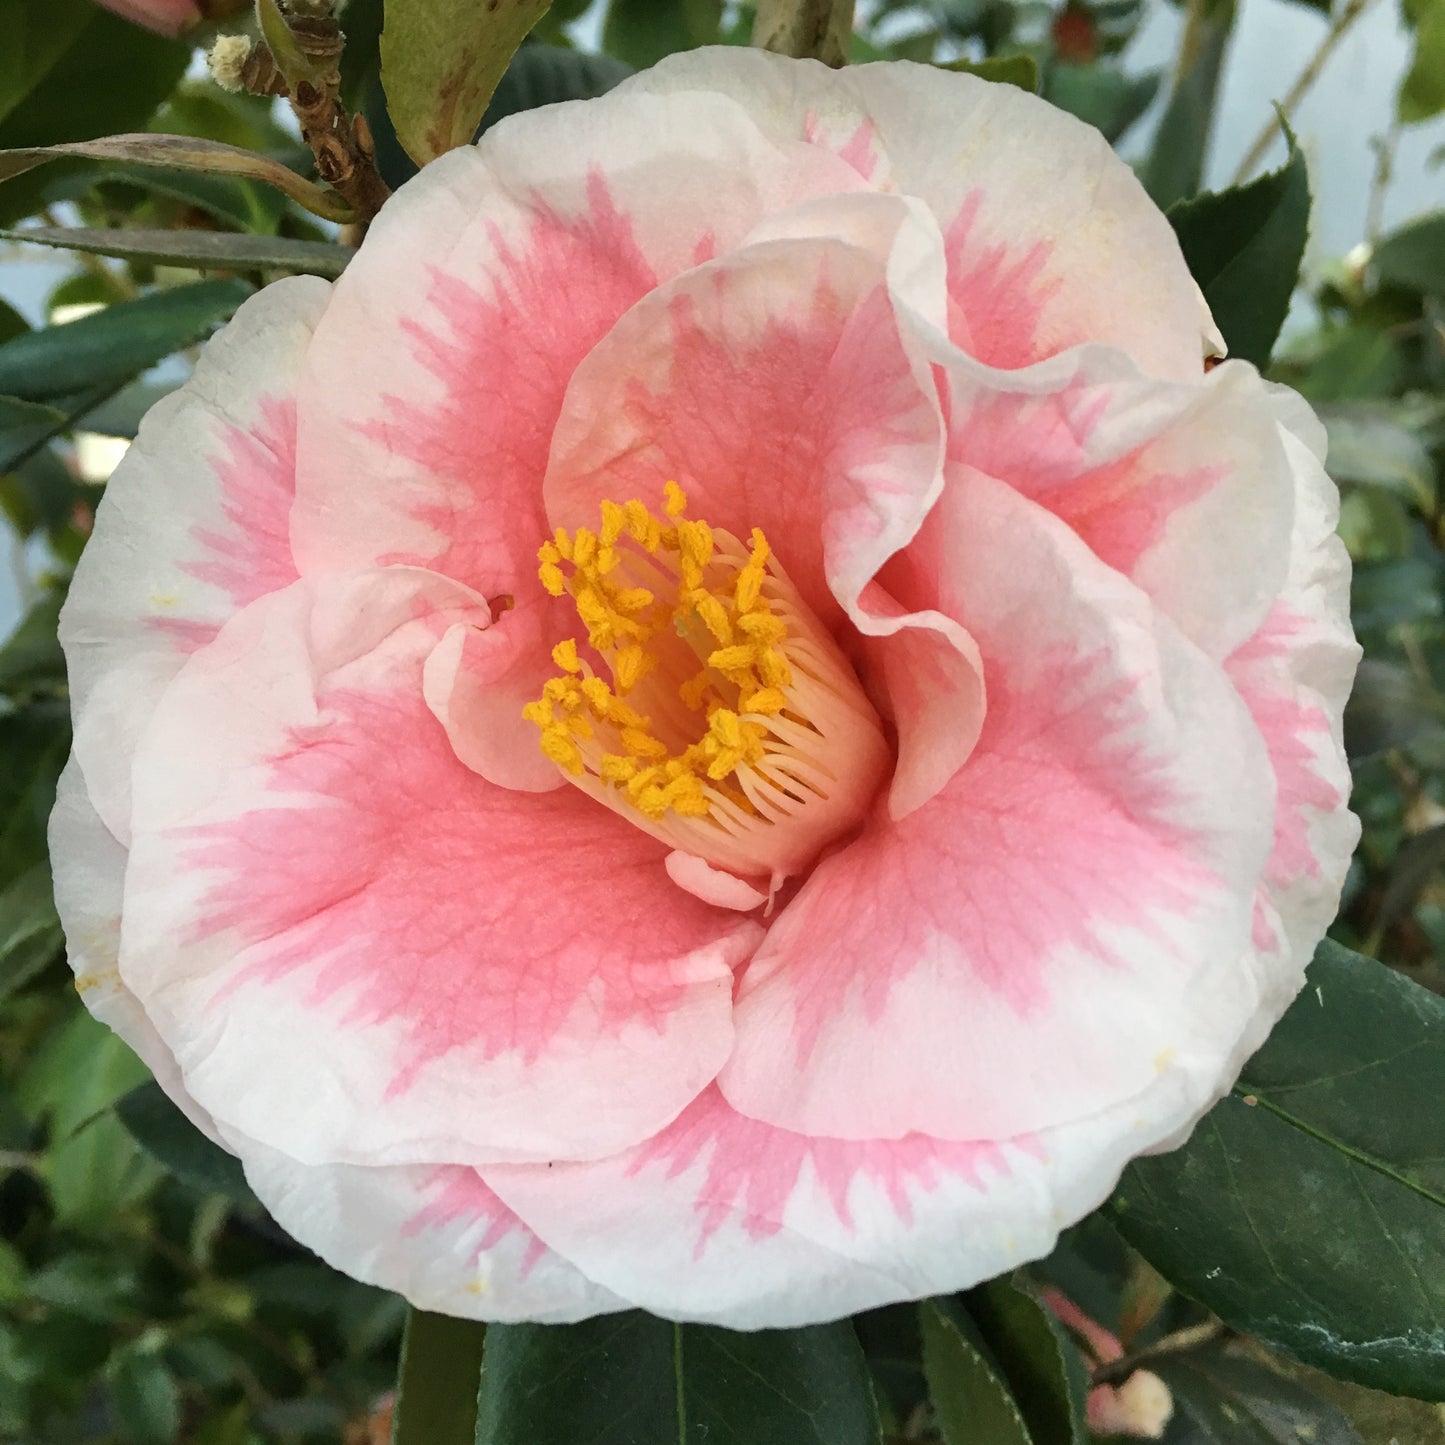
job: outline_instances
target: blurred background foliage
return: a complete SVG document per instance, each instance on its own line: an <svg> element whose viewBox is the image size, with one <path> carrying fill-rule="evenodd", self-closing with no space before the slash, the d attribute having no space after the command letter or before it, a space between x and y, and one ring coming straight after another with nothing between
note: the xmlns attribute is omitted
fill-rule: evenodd
<svg viewBox="0 0 1445 1445"><path fill-rule="evenodd" d="M253 288L292 266L333 273L345 260L332 227L259 181L72 159L0 185L1 262L59 226L111 231L110 256L57 250L47 293L16 309L0 301L0 496L21 609L0 627L0 967L0 1439L32 1445L385 1441L404 1312L400 1300L337 1275L271 1225L234 1165L191 1131L126 1047L83 1009L73 988L50 895L44 826L68 743L64 666L55 638L56 614L106 476L149 403L184 377L195 346ZM1329 430L1329 467L1345 493L1340 528L1356 563L1353 611L1366 656L1346 726L1364 832L1334 936L1438 993L1445 990L1445 387L1445 210L1427 211L1380 235L1392 153L1401 136L1445 110L1445 0L1407 0L1401 16L1413 49L1378 147L1377 181L1355 250L1314 264L1269 371L1313 402ZM1078 1394L1086 1372L1118 1382L1109 1357L1039 1305L1038 1286L1053 1287L1114 1337L1115 1353L1149 1353L1176 1406L1164 1438L1176 1445L1424 1445L1445 1439L1439 1407L1332 1381L1230 1331L1165 1282L1097 1215L1027 1277L975 1291L967 1324L899 1307L859 1319L888 1439L937 1442L946 1424L923 1384L928 1351L1029 1376L1024 1420L981 1445L1083 1438L1049 1412ZM1010 73L1122 144L1161 205L1195 193L1204 169L1237 0L1188 0L1173 63L1143 70L1123 58L1155 0L884 0L861 9L852 59L1014 60ZM306 172L311 159L283 106L217 90L186 44L159 38L79 0L0 0L0 150L144 129L226 141ZM557 0L505 75L484 121L555 99L596 93L672 51L710 42L747 43L751 10L722 0ZM379 0L349 0L342 94L371 118L386 179L398 185L413 168L388 125L378 78ZM1360 0L1302 0L1324 14L1323 58L1360 16ZM1278 84L1287 109L1307 91L1309 76ZM205 270L172 262L209 249L218 259Z"/></svg>

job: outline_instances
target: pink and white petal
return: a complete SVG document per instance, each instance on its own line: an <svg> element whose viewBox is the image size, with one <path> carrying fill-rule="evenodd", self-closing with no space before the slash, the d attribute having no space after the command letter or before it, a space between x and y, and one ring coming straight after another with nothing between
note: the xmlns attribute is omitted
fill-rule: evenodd
<svg viewBox="0 0 1445 1445"><path fill-rule="evenodd" d="M822 862L770 928L739 987L736 1048L719 1080L728 1101L747 1115L802 1133L850 1138L1005 1138L1051 1128L1136 1096L1204 1024L1216 1041L1236 1038L1255 1005L1248 955L1252 897L1269 849L1275 785L1259 734L1228 680L1135 586L1096 559L1066 526L1006 486L976 473L955 475L920 538L898 562L945 581L942 604L977 637L989 686L989 711L977 748L939 796L899 821L875 815L855 842ZM1189 1017L1207 983L1214 1013L1202 1022Z"/></svg>
<svg viewBox="0 0 1445 1445"><path fill-rule="evenodd" d="M67 960L75 976L75 986L91 1013L114 1032L141 1058L167 1093L208 1137L218 1138L213 1120L186 1092L178 1066L136 998L123 984L118 965L126 852L101 821L89 797L77 760L72 755L59 779L56 802L49 821L50 853L61 864L54 871L55 902L65 932Z"/></svg>
<svg viewBox="0 0 1445 1445"><path fill-rule="evenodd" d="M1091 346L1023 372L1002 374L958 357L947 367L950 402L950 458L1003 481L1065 520L1104 562L1131 577L1207 653L1220 660L1256 631L1285 580L1294 501L1276 393L1245 363L1225 363L1193 385L1168 385L1145 376L1122 354Z"/></svg>
<svg viewBox="0 0 1445 1445"><path fill-rule="evenodd" d="M564 1323L630 1308L629 1302L596 1285L539 1240L471 1169L453 1165L368 1166L306 1165L227 1128L227 1144L242 1157L249 1184L280 1226L326 1261L354 1278L397 1292L418 1308L470 1319Z"/></svg>
<svg viewBox="0 0 1445 1445"><path fill-rule="evenodd" d="M716 1073L731 1046L731 969L753 950L759 926L681 895L664 872L665 847L570 789L534 795L491 786L460 763L421 695L424 661L451 626L487 618L476 594L434 573L399 568L304 580L245 609L174 680L135 756L135 834L126 884L121 973L178 1059L190 1092L222 1122L306 1164L470 1163L499 1157L548 1159L608 1153L662 1128Z"/></svg>
<svg viewBox="0 0 1445 1445"><path fill-rule="evenodd" d="M558 639L572 635L577 621L569 599L553 599L537 587L526 591L484 629L461 622L449 629L426 660L422 685L428 706L443 726L460 761L494 785L530 792L545 792L564 785L563 773L540 751L537 728L523 718L523 706L541 696L544 684L558 672L550 651Z"/></svg>
<svg viewBox="0 0 1445 1445"><path fill-rule="evenodd" d="M880 639L863 647L868 663L899 684L899 768L894 787L911 800L935 785L940 758L956 768L982 726L983 688L971 639L955 621L941 616L886 614L858 599L880 566L914 536L942 487L942 421L932 375L913 334L913 323L927 307L927 225L896 197L866 196L795 209L789 227L847 230L853 239L762 239L661 287L629 312L576 370L555 436L546 485L548 519L563 526L594 525L602 499L658 501L667 481L677 480L689 496L692 514L743 538L759 526L803 598L825 626ZM935 683L917 697L901 698L902 683L915 672ZM894 666L887 660L893 634L904 634Z"/></svg>
<svg viewBox="0 0 1445 1445"><path fill-rule="evenodd" d="M947 247L955 342L992 367L1018 368L1080 343L1097 340L1124 349L1152 376L1184 380L1201 376L1204 339L1213 326L1170 227L1126 165L1095 130L1019 89L905 61L836 70L728 47L674 55L618 87L623 95L721 92L743 101L766 134L782 140L802 137L851 161L873 187L921 198L938 219Z"/></svg>
<svg viewBox="0 0 1445 1445"><path fill-rule="evenodd" d="M109 829L123 844L129 839L129 757L158 697L187 656L206 643L239 607L296 579L289 543L289 514L295 482L295 384L300 362L332 288L321 279L306 277L283 280L250 298L205 349L190 380L151 409L99 502L96 533L78 564L61 618L60 635L66 653L75 725L75 752L94 802Z"/></svg>
<svg viewBox="0 0 1445 1445"><path fill-rule="evenodd" d="M1061 1230L1107 1198L1128 1159L1200 1113L1216 1096L1216 1068L1205 1080L1171 1066L1143 1096L1105 1114L1036 1136L1003 1141L947 1142L916 1135L901 1139L849 1141L790 1133L741 1116L711 1088L660 1136L617 1158L555 1166L497 1165L481 1171L488 1184L544 1239L601 1285L664 1317L750 1329L787 1327L839 1317L894 1302L963 1289L1049 1252Z"/></svg>
<svg viewBox="0 0 1445 1445"><path fill-rule="evenodd" d="M293 534L298 554L309 567L342 569L393 560L429 564L491 595L535 584L535 550L544 534L540 489L552 432L572 371L626 310L664 279L737 242L758 220L799 200L863 184L845 163L802 144L768 141L737 103L720 96L604 98L521 113L490 130L477 148L461 148L432 163L384 209L338 287L307 370L300 441L303 481Z"/></svg>
<svg viewBox="0 0 1445 1445"><path fill-rule="evenodd" d="M1264 900L1259 937L1262 953L1282 979L1285 1001L1292 997L1314 947L1335 914L1348 864L1361 829L1347 807L1351 781L1343 746L1342 716L1360 654L1349 620L1349 558L1335 531L1339 494L1321 466L1311 427L1303 439L1290 430L1283 433L1297 495L1288 579L1260 629L1230 655L1225 666L1265 740L1279 789L1274 839L1263 882Z"/></svg>

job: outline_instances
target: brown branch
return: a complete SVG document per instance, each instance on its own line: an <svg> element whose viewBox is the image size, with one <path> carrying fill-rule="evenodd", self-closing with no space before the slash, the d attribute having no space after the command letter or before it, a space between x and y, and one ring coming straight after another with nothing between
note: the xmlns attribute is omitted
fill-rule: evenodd
<svg viewBox="0 0 1445 1445"><path fill-rule="evenodd" d="M847 63L853 28L853 0L758 0L752 42L754 46L791 57L818 59L835 69Z"/></svg>

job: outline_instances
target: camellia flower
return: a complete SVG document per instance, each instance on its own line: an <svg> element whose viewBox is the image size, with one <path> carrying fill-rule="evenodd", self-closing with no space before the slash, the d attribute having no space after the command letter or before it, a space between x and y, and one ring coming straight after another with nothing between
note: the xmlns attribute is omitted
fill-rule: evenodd
<svg viewBox="0 0 1445 1445"><path fill-rule="evenodd" d="M526 112L431 165L387 205L341 280L283 280L246 303L182 389L156 406L108 489L63 618L77 729L52 828L57 891L81 991L197 1122L233 1151L279 1223L340 1268L452 1314L561 1321L628 1307L745 1327L791 1324L966 1285L1035 1256L1106 1195L1129 1157L1180 1141L1284 1010L1333 911L1353 838L1338 723L1356 659L1321 429L1300 399L1233 361L1205 368L1218 339L1167 223L1096 133L1024 92L919 65L826 68L728 47L679 55L600 99Z"/></svg>

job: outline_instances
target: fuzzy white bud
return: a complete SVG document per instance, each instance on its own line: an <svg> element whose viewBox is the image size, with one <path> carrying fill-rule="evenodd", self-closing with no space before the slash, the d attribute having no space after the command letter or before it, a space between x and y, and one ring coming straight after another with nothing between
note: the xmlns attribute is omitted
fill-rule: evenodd
<svg viewBox="0 0 1445 1445"><path fill-rule="evenodd" d="M212 76L218 86L229 92L239 92L243 90L242 70L251 52L251 41L243 36L235 35L223 35L216 40L207 57L207 62Z"/></svg>

